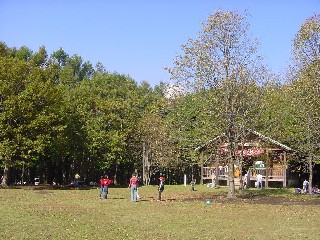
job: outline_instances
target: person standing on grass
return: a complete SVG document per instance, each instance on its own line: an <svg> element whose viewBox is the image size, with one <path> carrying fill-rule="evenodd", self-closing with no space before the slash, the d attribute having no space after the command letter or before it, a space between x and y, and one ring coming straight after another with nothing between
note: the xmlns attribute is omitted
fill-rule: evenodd
<svg viewBox="0 0 320 240"><path fill-rule="evenodd" d="M100 189L99 192L99 197L100 199L103 191L104 185L104 176L101 176L99 182Z"/></svg>
<svg viewBox="0 0 320 240"><path fill-rule="evenodd" d="M106 200L108 195L108 189L112 182L113 181L109 179L107 175L106 174L103 180L103 191L104 193L103 200Z"/></svg>
<svg viewBox="0 0 320 240"><path fill-rule="evenodd" d="M164 192L164 179L165 181L164 177L161 176L159 179L158 190L158 201L161 201L162 195L163 190Z"/></svg>
<svg viewBox="0 0 320 240"><path fill-rule="evenodd" d="M143 184L141 180L141 177L137 177L138 179L137 195L137 201L141 200L140 199L140 195L139 192L140 186L144 185Z"/></svg>
<svg viewBox="0 0 320 240"><path fill-rule="evenodd" d="M243 184L242 189L247 189L248 176L247 172L244 176L243 180Z"/></svg>
<svg viewBox="0 0 320 240"><path fill-rule="evenodd" d="M195 191L195 182L196 184L195 179L192 179L191 184L190 182L191 186L191 190L194 191Z"/></svg>
<svg viewBox="0 0 320 240"><path fill-rule="evenodd" d="M308 193L309 182L305 179L303 183L303 193Z"/></svg>
<svg viewBox="0 0 320 240"><path fill-rule="evenodd" d="M256 178L257 184L257 188L262 188L262 176L259 172L259 174L257 174Z"/></svg>
<svg viewBox="0 0 320 240"><path fill-rule="evenodd" d="M213 188L216 187L216 177L215 172L216 171L212 170L211 179L212 177L212 183L211 187Z"/></svg>
<svg viewBox="0 0 320 240"><path fill-rule="evenodd" d="M77 173L75 176L74 184L75 188L75 189L79 189L80 184L79 179L80 179L80 175Z"/></svg>
<svg viewBox="0 0 320 240"><path fill-rule="evenodd" d="M132 202L136 202L137 201L137 197L138 181L137 175L135 172L130 179L129 183L129 187L131 191L131 200Z"/></svg>

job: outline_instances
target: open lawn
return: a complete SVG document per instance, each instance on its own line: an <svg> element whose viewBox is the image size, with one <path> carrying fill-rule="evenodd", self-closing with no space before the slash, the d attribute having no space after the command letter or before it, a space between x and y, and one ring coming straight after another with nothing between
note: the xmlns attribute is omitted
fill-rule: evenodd
<svg viewBox="0 0 320 240"><path fill-rule="evenodd" d="M157 202L157 186L141 187L139 191L142 201L135 203L130 202L130 192L128 188L120 188L110 187L109 192L109 199L103 202L98 196L98 189L63 189L59 190L46 187L24 187L20 189L0 189L0 211L1 215L0 232L0 239L172 239L176 240L187 239L320 239L320 196L294 195L291 189L266 189L261 190L253 189L244 191L234 200L226 199L227 188L210 189L205 186L196 185L196 191L192 192L190 186L167 186L163 194L163 201ZM206 204L209 199L211 204Z"/></svg>

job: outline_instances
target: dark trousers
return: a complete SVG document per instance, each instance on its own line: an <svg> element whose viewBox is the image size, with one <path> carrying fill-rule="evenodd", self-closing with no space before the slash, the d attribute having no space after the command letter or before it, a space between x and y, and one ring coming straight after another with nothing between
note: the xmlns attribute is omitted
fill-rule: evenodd
<svg viewBox="0 0 320 240"><path fill-rule="evenodd" d="M161 197L163 190L159 190L158 192L159 192L158 196L158 200L161 201Z"/></svg>

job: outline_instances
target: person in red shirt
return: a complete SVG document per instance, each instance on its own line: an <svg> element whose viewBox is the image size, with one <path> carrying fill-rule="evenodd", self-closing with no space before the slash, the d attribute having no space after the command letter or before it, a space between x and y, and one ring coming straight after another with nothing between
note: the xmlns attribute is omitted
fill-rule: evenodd
<svg viewBox="0 0 320 240"><path fill-rule="evenodd" d="M130 179L129 186L129 187L131 190L131 200L132 202L136 202L137 200L137 195L138 183L138 179L136 174L134 173Z"/></svg>
<svg viewBox="0 0 320 240"><path fill-rule="evenodd" d="M102 180L103 187L104 197L103 195L103 200L106 200L108 195L108 189L111 184L112 184L112 180L108 178L107 174Z"/></svg>

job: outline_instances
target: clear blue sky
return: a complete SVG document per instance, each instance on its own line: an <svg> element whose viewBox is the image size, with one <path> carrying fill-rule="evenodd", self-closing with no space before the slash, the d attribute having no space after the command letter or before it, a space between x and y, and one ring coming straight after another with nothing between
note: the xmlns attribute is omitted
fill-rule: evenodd
<svg viewBox="0 0 320 240"><path fill-rule="evenodd" d="M45 0L0 0L0 40L6 43L10 47L20 47L24 45L36 52L41 45L45 46L49 54L61 47L70 55L77 54L94 64L99 61L110 71L129 75L139 83L144 80L148 82L153 86L158 84L162 81L169 82L169 75L163 68L167 66L172 66L173 59L180 51L180 46L185 43L189 37L194 38L201 29L200 23L206 20L209 14L214 13L217 9L243 11L248 10L252 17L248 19L251 25L251 32L261 43L260 52L266 57L266 62L273 71L282 72L288 66L291 55L292 41L300 26L306 19L316 13L320 13L320 0L161 0Z"/></svg>

